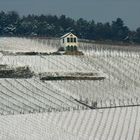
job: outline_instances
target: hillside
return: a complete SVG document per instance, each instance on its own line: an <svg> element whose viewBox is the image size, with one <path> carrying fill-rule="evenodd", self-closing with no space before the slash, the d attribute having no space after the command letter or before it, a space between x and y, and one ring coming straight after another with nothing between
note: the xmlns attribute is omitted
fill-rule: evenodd
<svg viewBox="0 0 140 140"><path fill-rule="evenodd" d="M0 139L7 140L13 140L17 139L24 140L47 140L45 139L52 140L91 140L95 139L106 140L112 139L110 140L139 140L140 138L139 132L140 130L140 107L132 107L128 108L107 109L95 110L72 111L72 110L64 112L57 112L49 113L24 115L6 116L1 116L0 119L0 133L1 131Z"/></svg>
<svg viewBox="0 0 140 140"><path fill-rule="evenodd" d="M49 53L56 51L60 46L59 41L50 39L47 40L43 39L9 38L0 38L0 67L3 71L7 65L9 69L18 67L22 68L26 67L33 73L32 77L20 77L15 78L7 77L0 77L0 130L2 135L1 139L36 139L36 140L43 134L42 140L48 139L52 140L59 139L81 139L85 140L94 138L102 140L114 139L117 140L122 139L139 140L140 121L139 117L140 95L140 51L138 46L120 46L81 42L79 48L84 54L80 56L62 55L53 55ZM93 75L96 77L100 77L104 76L104 79L97 80L81 79L57 79L42 80L40 75L45 75L48 74L55 76L75 76L85 74L89 76ZM39 52L39 54L28 55L29 52ZM16 127L12 130L12 126L19 125L21 127ZM7 129L7 125L9 125L9 129Z"/></svg>

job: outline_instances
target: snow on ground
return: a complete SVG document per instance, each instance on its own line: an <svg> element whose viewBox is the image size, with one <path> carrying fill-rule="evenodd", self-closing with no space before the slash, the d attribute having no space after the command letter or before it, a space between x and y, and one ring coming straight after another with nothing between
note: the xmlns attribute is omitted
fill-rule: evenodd
<svg viewBox="0 0 140 140"><path fill-rule="evenodd" d="M17 114L21 113L38 112L43 112L53 108L54 109L58 109L63 110L63 108L71 108L79 106L83 106L82 105L72 99L70 95L66 94L63 90L55 88L50 84L49 83L47 84L42 83L40 80L34 79L0 79L0 114L6 115L7 114ZM74 94L73 97L75 97Z"/></svg>
<svg viewBox="0 0 140 140"><path fill-rule="evenodd" d="M139 140L140 138L140 107L136 106L138 107L115 108L111 109L91 110L62 112L58 112L38 114L19 115L7 116L0 116L0 139L3 140L59 140L113 140Z"/></svg>
<svg viewBox="0 0 140 140"><path fill-rule="evenodd" d="M30 110L27 106L31 99L37 101L31 95L29 102L23 102L22 98L26 97L24 93L28 93L28 94L36 96L37 99L38 94L42 94L42 97L39 96L39 99L44 102L48 99L53 102L57 102L53 97L52 99L48 96L44 98L45 94L57 93L54 97L60 93L61 95L68 96L69 101L72 101L71 97L86 102L88 102L90 106L92 102L97 102L97 106L100 107L121 106L124 105L135 105L140 104L140 72L139 68L140 66L139 57L135 56L128 57L106 56L107 57L99 56L67 56L50 56L52 55L44 56L29 56L19 55L15 56L9 55L4 55L1 60L1 64L6 64L14 66L29 66L34 73L51 72L85 72L102 73L107 75L105 79L100 81L79 80L73 81L74 80L60 81L46 81L45 83L41 82L38 78L28 79L30 80L23 79L19 80L1 79L1 92L6 93L11 96L11 95L15 95L12 97L17 99L16 94L22 95L20 101L21 102L16 102L16 106L19 106L19 103L24 104L26 104L26 109L20 106L19 112L24 109L25 113L27 109ZM75 106L75 104L68 106L64 103L63 103L63 99L60 98L59 105L53 105L48 102L47 105L58 108L55 106L62 107L62 102L64 107L71 107ZM48 109L48 107L44 107L44 104L37 102L41 109L43 108ZM52 93L45 88L47 87L53 90ZM35 110L34 106L31 110ZM36 109L38 112L39 108ZM11 92L14 91L14 94Z"/></svg>
<svg viewBox="0 0 140 140"><path fill-rule="evenodd" d="M34 55L36 56L17 55L18 56L7 55L5 56L3 56L1 60L1 64L6 64L12 66L29 66L33 72L34 71L35 73L52 72L89 72L98 73L98 71L92 66L87 62L83 62L80 57L72 56L62 56L56 55L38 56Z"/></svg>
<svg viewBox="0 0 140 140"><path fill-rule="evenodd" d="M36 74L46 72L91 72L105 74L107 79L100 81L79 80L75 81L71 80L63 81L48 81L44 82L40 81L38 77L34 77L30 79L0 79L0 140L77 140L140 140L140 60L140 52L135 48L131 49L127 47L119 49L116 47L111 48L106 46L93 46L89 43L86 47L80 48L86 54L83 56L61 56L49 55L45 56L39 55L32 56L16 55L4 55L0 52L0 64L6 64L14 67L17 66L29 66ZM58 41L44 41L21 38L0 38L0 51L21 52L33 51L34 52L53 52L59 45ZM95 102L100 109L86 110L85 105L80 103L81 102L90 105ZM48 113L50 109L55 112ZM76 98L80 102L75 101ZM105 109L101 108L103 107L108 107ZM110 108L112 107L118 107L116 108Z"/></svg>
<svg viewBox="0 0 140 140"><path fill-rule="evenodd" d="M37 40L33 39L25 38L7 37L0 37L0 51L3 51L14 52L12 53L17 52L47 52L47 53L56 51L56 48L52 47L51 44L41 42L36 39Z"/></svg>
<svg viewBox="0 0 140 140"><path fill-rule="evenodd" d="M51 86L53 92L60 93L69 97L73 97L84 102L88 100L90 104L97 101L99 107L110 107L111 105L115 106L124 105L134 105L139 104L140 100L140 64L138 52L133 51L129 52L127 51L123 52L115 50L114 52L108 50L102 51L104 50L99 50L94 52L94 56L93 54L81 56L72 56L46 55L48 56L36 55L32 56L26 55L1 55L0 64L6 64L13 67L20 66L29 66L31 70L35 72L36 74L40 73L51 72L57 72L61 73L66 72L86 72L99 73L106 76L105 80L97 81L79 80L75 81L69 80L71 81L48 81L44 83L34 78L30 80L25 80L25 79L18 81L21 85L23 83L30 88L26 88L24 85L22 86L17 83L17 80L3 79L1 80L1 84L0 86L5 85L5 87L1 88L1 92L7 93L10 95L12 94L11 91L15 91L18 93L22 94L27 91L31 94L36 93L30 84L39 89L35 89L39 94L46 93L47 89L43 86ZM26 39L19 39L26 43ZM44 85L38 85L35 80L39 82L39 83ZM5 89L9 85L9 90ZM19 88L18 92L15 88ZM21 106L20 110L24 110ZM32 101L35 98L31 98ZM42 98L41 100L47 100ZM11 85L15 84L14 87ZM55 102L54 99L51 100ZM21 102L23 105L22 101ZM41 106L42 109L42 105Z"/></svg>

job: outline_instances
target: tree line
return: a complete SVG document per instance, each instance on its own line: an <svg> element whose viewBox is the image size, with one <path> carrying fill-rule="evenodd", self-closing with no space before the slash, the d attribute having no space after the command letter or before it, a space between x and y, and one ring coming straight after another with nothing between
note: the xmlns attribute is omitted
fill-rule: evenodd
<svg viewBox="0 0 140 140"><path fill-rule="evenodd" d="M59 37L64 34L68 32L72 32L74 33L80 38L99 41L118 41L132 43L140 43L140 27L138 28L134 31L130 30L124 23L124 21L120 18L118 18L110 23L109 22L105 23L100 23L102 22L95 23L95 21L94 20L88 21L82 18L80 18L77 20L75 20L71 18L64 15L59 16L53 15L35 15L19 16L19 14L18 13L14 11L6 12L1 11L0 14L0 36L29 36L50 37Z"/></svg>

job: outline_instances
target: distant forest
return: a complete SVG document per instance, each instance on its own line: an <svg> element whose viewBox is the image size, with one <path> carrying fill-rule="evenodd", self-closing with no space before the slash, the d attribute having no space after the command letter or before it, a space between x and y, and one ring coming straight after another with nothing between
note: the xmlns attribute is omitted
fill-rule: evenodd
<svg viewBox="0 0 140 140"><path fill-rule="evenodd" d="M108 23L104 23L98 22L97 24L94 20L88 21L82 18L75 20L64 15L59 16L53 15L35 15L19 16L19 14L18 13L14 11L6 12L1 11L0 14L0 36L27 36L48 37L59 37L64 34L68 32L70 32L74 33L80 38L98 41L115 41L131 43L140 43L140 27L138 28L134 31L130 30L125 24L124 26L124 22L121 18L117 18L114 22L113 20L112 23L106 22Z"/></svg>

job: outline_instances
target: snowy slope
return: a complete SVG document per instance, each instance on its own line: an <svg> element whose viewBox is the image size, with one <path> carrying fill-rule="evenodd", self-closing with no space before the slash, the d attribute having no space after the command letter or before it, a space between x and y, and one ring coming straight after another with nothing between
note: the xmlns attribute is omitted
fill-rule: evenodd
<svg viewBox="0 0 140 140"><path fill-rule="evenodd" d="M3 55L2 51L19 52L51 52L58 49L59 45L58 41L48 40L44 41L21 38L0 38L0 64L6 64L13 67L20 66L29 66L31 70L35 72L36 76L30 79L9 79L0 78L0 140L139 140L140 138L140 60L140 55L139 50L135 47L131 48L124 46L119 49L115 46L109 46L103 45L103 46L81 43L80 44L80 49L84 52L85 56L56 56L50 55L46 56L38 55L33 56L15 55ZM79 80L55 81L50 81L42 82L36 74L40 73L45 72L89 72L105 74L107 79L100 81ZM97 102L97 108L93 110L88 109L92 104Z"/></svg>
<svg viewBox="0 0 140 140"><path fill-rule="evenodd" d="M132 107L128 108L117 108L113 109L95 110L76 111L64 112L59 112L61 113L56 112L52 113L36 114L21 115L7 116L1 116L0 119L0 139L3 140L59 140L113 140L139 140L140 138L140 107Z"/></svg>
<svg viewBox="0 0 140 140"><path fill-rule="evenodd" d="M0 51L3 51L14 52L12 53L17 52L47 52L47 53L56 51L57 49L54 47L52 47L53 44L53 40L52 42L51 40L52 43L48 42L41 42L38 40L32 39L12 37L0 37Z"/></svg>
<svg viewBox="0 0 140 140"><path fill-rule="evenodd" d="M67 107L72 107L78 104L76 103L68 105L66 104L67 100L63 100L60 95L67 96L70 101L74 100L70 97L80 100L85 103L86 101L90 106L93 102L97 102L97 106L100 107L124 106L131 105L140 105L140 67L139 56L133 51L133 55L123 56L117 56L112 54L111 56L96 56L98 55L92 56L93 55L87 56L88 55L82 56L37 56L33 56L15 55L17 56L9 55L1 55L0 64L6 64L12 66L29 66L36 74L46 72L85 72L102 73L106 75L106 79L99 81L80 80L72 81L73 80L67 81L48 81L44 83L37 78L30 79L28 80L24 79L18 80L4 79L0 79L1 83L0 85L1 87L0 92L2 96L5 92L9 95L14 95L13 98L17 98L16 95L19 94L20 98L20 102L16 102L16 106L17 105L21 104L18 112L25 111L26 112L36 110L38 111L45 108L53 107L58 108L62 108L62 106ZM34 107L30 108L26 105L33 103L34 99L37 103L38 107ZM51 93L46 87L52 89L55 94L53 98L50 98L46 93L50 95ZM7 112L11 111L15 113L17 110L11 108ZM23 97L28 99L28 95L30 97L28 101L21 100ZM58 104L54 104L56 97L58 101L59 100ZM25 103L26 107L20 107L24 105ZM3 95L1 99L3 102ZM46 101L49 100L49 102L45 103ZM7 95L5 98L7 101ZM39 102L37 101L39 96ZM24 93L28 93L24 95ZM10 103L8 102L6 105ZM2 103L1 109L3 105ZM34 95L35 97L31 96Z"/></svg>
<svg viewBox="0 0 140 140"><path fill-rule="evenodd" d="M60 56L56 55L40 56L35 56L17 55L16 56L12 55L5 55L7 56L3 56L0 61L2 65L3 64L6 64L10 66L29 66L33 72L34 71L35 73L52 72L86 72L101 73L100 71L98 72L92 65L88 64L88 60L83 61L81 57L71 56Z"/></svg>
<svg viewBox="0 0 140 140"><path fill-rule="evenodd" d="M71 108L79 106L79 105L82 106L71 98L72 97L61 90L53 87L49 83L47 84L42 83L40 80L34 79L0 79L0 114L6 115L7 114L17 114L21 113L38 112L45 112L49 110L50 109L56 109L63 110L63 108Z"/></svg>

